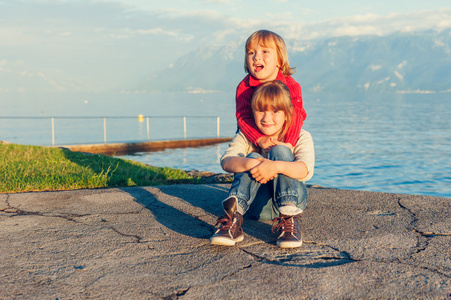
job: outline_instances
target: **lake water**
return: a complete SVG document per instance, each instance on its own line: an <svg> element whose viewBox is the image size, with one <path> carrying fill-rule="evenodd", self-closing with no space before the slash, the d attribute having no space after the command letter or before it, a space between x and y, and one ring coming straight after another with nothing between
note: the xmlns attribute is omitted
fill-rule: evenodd
<svg viewBox="0 0 451 300"><path fill-rule="evenodd" d="M314 177L307 183L330 187L371 191L451 197L451 94L338 94L304 93L304 105L309 115L303 127L312 134L315 144L316 164ZM106 123L107 142L130 142L147 140L147 122L138 122L138 114L149 116L149 140L184 139L183 116L186 116L187 139L216 137L217 127L217 117L220 117L220 137L232 137L236 131L234 93L194 94L171 93L137 94L70 94L12 95L0 94L0 117L28 116L37 119L10 119L0 118L0 140L23 144L52 145L51 117L71 116L108 117L130 117L126 118L107 118ZM138 153L121 157L143 162L150 165L175 167L185 170L196 170L223 173L218 161L228 144L221 144L201 148L172 149L148 153ZM55 131L55 144L104 143L104 118L65 119L57 117L54 121Z"/></svg>

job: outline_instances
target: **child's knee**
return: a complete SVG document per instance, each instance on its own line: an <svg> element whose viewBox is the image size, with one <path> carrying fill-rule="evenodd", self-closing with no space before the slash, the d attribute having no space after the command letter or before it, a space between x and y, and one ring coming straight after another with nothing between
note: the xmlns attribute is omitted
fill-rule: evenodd
<svg viewBox="0 0 451 300"><path fill-rule="evenodd" d="M257 158L262 157L262 155L258 153L254 152L249 153L246 157L249 158Z"/></svg>
<svg viewBox="0 0 451 300"><path fill-rule="evenodd" d="M268 159L274 160L289 161L293 161L294 157L293 156L292 150L288 147L283 145L277 145L272 148L268 154Z"/></svg>

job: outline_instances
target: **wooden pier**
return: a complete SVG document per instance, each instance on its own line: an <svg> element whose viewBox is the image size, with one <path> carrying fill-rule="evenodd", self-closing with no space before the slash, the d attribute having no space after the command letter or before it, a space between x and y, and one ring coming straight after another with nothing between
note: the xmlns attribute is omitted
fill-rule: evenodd
<svg viewBox="0 0 451 300"><path fill-rule="evenodd" d="M176 140L154 141L130 143L111 143L95 144L73 145L56 146L62 148L66 148L72 151L80 152L106 154L110 156L127 154L137 152L147 152L158 151L170 148L177 148L198 147L230 142L233 138L207 138L203 139L186 139Z"/></svg>

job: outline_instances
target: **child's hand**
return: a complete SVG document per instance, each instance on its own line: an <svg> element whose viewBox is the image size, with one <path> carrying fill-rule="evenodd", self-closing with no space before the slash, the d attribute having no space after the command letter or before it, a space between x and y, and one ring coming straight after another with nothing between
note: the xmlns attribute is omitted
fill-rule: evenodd
<svg viewBox="0 0 451 300"><path fill-rule="evenodd" d="M250 170L250 172L255 180L262 184L266 184L268 181L272 180L277 177L278 174L276 168L276 163L277 162L260 157L255 159L261 162L259 164Z"/></svg>
<svg viewBox="0 0 451 300"><path fill-rule="evenodd" d="M269 151L275 144L272 142L270 137L266 136L263 136L257 140L257 142L258 146L259 146L266 151Z"/></svg>
<svg viewBox="0 0 451 300"><path fill-rule="evenodd" d="M291 149L293 149L293 147L290 143L286 143L278 141L276 138L266 136L262 136L257 142L259 146L267 152L269 152L274 146L279 145L283 145Z"/></svg>

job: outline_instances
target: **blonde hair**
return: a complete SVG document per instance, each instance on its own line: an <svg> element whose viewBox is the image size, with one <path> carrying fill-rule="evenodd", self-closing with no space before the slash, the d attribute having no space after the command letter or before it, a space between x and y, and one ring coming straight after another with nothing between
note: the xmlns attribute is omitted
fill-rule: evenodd
<svg viewBox="0 0 451 300"><path fill-rule="evenodd" d="M292 104L290 92L287 86L283 82L276 80L273 81L265 82L257 89L253 96L251 104L252 111L265 111L269 109L272 110L283 111L285 115L285 122L279 135L278 140L283 141L286 133L291 123L293 106Z"/></svg>
<svg viewBox="0 0 451 300"><path fill-rule="evenodd" d="M285 43L282 37L275 33L271 31L267 30L258 30L251 35L247 40L245 46L245 59L244 68L246 73L250 73L250 71L247 58L247 54L251 46L255 43L262 46L267 47L272 46L271 44L273 43L275 47L277 52L278 62L280 67L280 71L286 76L295 73L294 68L290 67L288 57L287 48Z"/></svg>

